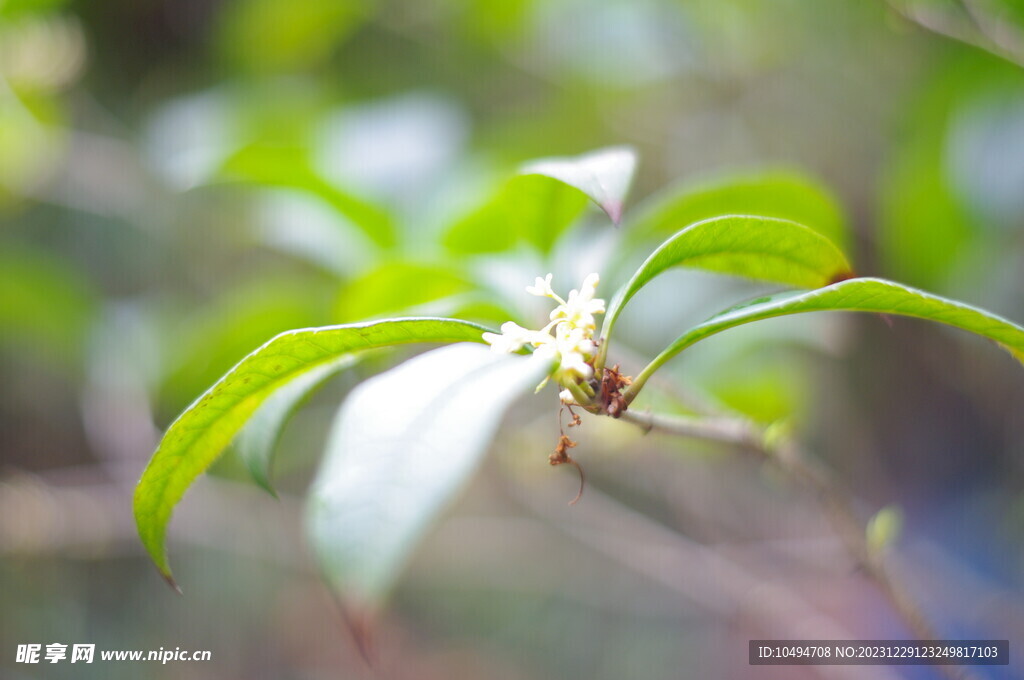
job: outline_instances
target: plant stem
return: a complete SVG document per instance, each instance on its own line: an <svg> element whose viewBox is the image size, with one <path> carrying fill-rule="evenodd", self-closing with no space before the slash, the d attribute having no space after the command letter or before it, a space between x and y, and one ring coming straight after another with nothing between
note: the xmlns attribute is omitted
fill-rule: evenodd
<svg viewBox="0 0 1024 680"><path fill-rule="evenodd" d="M593 399L593 392L591 389L591 394L587 394L581 384L571 383L566 386L566 387L580 406L585 407L591 403Z"/></svg>
<svg viewBox="0 0 1024 680"><path fill-rule="evenodd" d="M760 451L763 445L764 431L749 421L737 418L712 416L679 416L627 410L621 415L621 419L637 425L648 431L653 429L680 436L720 442L754 449Z"/></svg>
<svg viewBox="0 0 1024 680"><path fill-rule="evenodd" d="M672 356L664 356L664 352L643 368L632 380L632 384L625 389L622 393L627 405L630 405L649 378Z"/></svg>
<svg viewBox="0 0 1024 680"><path fill-rule="evenodd" d="M726 443L756 454L772 462L788 476L813 491L825 509L830 522L849 555L878 587L915 636L921 640L939 640L934 627L920 607L886 567L882 554L870 549L867 542L866 526L857 513L852 499L827 468L804 454L801 448L789 438L781 438L769 444L764 429L745 419L730 417L693 417L639 412L627 409L620 417L649 431L653 429L677 436ZM953 666L938 666L937 670L951 680L973 677L966 668Z"/></svg>

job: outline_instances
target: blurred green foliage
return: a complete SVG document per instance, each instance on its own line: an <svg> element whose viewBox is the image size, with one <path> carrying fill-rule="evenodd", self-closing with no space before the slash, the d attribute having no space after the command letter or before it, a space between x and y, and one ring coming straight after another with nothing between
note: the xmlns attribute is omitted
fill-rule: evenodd
<svg viewBox="0 0 1024 680"><path fill-rule="evenodd" d="M18 643L89 637L126 647L177 644L176 634L216 651L208 677L314 677L355 661L337 648L329 605L297 586L286 546L244 579L239 555L273 543L263 534L246 543L230 531L190 524L196 556L181 566L203 604L128 606L124 594L148 601L156 580L137 552L130 526L100 511L107 495L126 517L131 486L152 450L153 434L241 357L282 329L409 313L449 313L489 324L539 315L520 299L522 282L549 271L565 281L616 260L629 272L651 248L616 252L614 226L576 194L552 195L538 218L529 175L507 180L524 161L627 142L644 160L623 228L649 232L649 247L666 237L646 220L687 222L728 209L795 219L834 237L847 232L856 272L888 276L1024 319L1024 74L998 55L928 32L879 2L710 0L391 1L0 0L0 425L3 453L0 503L23 485L22 472L43 476L30 496L45 510L19 534L25 505L2 505L0 586L15 599L4 603L0 674L19 677L8 656ZM680 361L672 374L702 397L768 422L790 413L865 501L882 506L898 495L909 532L935 535L1002 590L1019 598L1024 561L1019 493L1024 433L1014 410L1024 396L1004 357L970 344L921 349L915 325L807 320L808 325L732 331ZM405 654L442 675L622 677L624 668L663 678L695 660L696 639L727 649L728 631L683 608L665 609L661 591L549 538L531 544L559 557L533 573L534 554L510 556L457 586L424 555L396 607L418 633L393 632ZM640 296L620 323L623 346L648 355L734 298L764 290L715 275L671 272ZM643 466L591 471L597 485L702 540L748 540L730 504L705 528L668 484L679 461L634 442ZM296 456L319 450L329 411L315 399L308 416L284 433L281 448ZM498 485L476 509L521 512ZM750 497L749 479L717 477L724 498ZM1022 10L1007 0L993 16L1019 32ZM519 444L546 466L547 435ZM305 489L301 472L277 481L283 495ZM426 658L418 634L432 646L451 645L451 658ZM138 677L131 665L96 667L103 677ZM703 676L731 675L726 661L704 661ZM87 495L95 478L108 482L97 499ZM360 377L380 369L370 360L354 369ZM438 608L431 590L450 594L450 603ZM479 548L501 554L502 539Z"/></svg>

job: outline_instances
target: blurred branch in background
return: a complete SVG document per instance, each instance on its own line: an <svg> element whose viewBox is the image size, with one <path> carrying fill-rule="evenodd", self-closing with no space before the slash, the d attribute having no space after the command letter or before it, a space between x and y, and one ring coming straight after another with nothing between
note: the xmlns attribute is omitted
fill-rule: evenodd
<svg viewBox="0 0 1024 680"><path fill-rule="evenodd" d="M621 418L646 430L655 430L676 436L730 444L738 449L755 452L778 466L791 479L813 493L824 507L836 533L856 567L863 570L879 588L916 638L922 640L942 639L909 590L909 585L900 581L886 565L884 559L887 546L870 546L867 523L861 520L854 506L853 500L828 469L807 456L794 441L784 435L774 435L750 422L737 418L720 417L715 419L667 415L627 411ZM967 669L940 666L938 670L951 680L974 677Z"/></svg>
<svg viewBox="0 0 1024 680"><path fill-rule="evenodd" d="M667 528L592 488L587 489L586 513L574 512L571 518L553 519L551 509L559 500L552 494L537 495L535 487L515 489L515 497L534 514L547 519L549 524L589 548L626 568L640 573L719 618L749 626L751 635L761 634L791 639L852 639L857 636L841 623L810 604L799 591L764 574L753 572L714 547L705 546ZM854 667L819 666L812 670L820 678L860 678L863 673ZM887 669L878 669L873 676L881 680L899 677Z"/></svg>
<svg viewBox="0 0 1024 680"><path fill-rule="evenodd" d="M107 559L120 556L141 556L134 522L124 508L130 506L132 486L107 481L92 468L64 469L39 475L8 474L0 482L0 553L10 556L64 556L88 559ZM285 496L276 502L258 488L229 481L210 479L197 487L190 507L179 512L174 536L181 544L222 550L313 575L314 571L302 545L301 534L302 500ZM234 518L241 512L255 521L239 524Z"/></svg>

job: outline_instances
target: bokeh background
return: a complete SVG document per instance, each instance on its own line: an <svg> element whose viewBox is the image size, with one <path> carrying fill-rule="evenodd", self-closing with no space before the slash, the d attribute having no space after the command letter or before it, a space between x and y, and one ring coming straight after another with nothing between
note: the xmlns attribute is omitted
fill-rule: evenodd
<svg viewBox="0 0 1024 680"><path fill-rule="evenodd" d="M751 668L745 655L748 638L902 638L910 633L838 545L816 501L770 468L725 448L669 440L608 419L587 419L574 452L589 474L584 499L568 509L577 481L570 470L546 465L557 435L553 395L517 407L479 474L416 552L377 636L380 666L367 671L310 562L301 530L302 498L337 403L354 384L405 354L365 362L315 396L293 419L279 445L276 500L253 485L230 452L187 495L173 520L170 545L183 598L170 591L144 556L131 520L130 494L164 426L235 361L279 331L401 313L453 314L490 323L538 315L521 288L550 270L559 289L569 289L613 247L617 233L596 209L549 254L501 246L501 222L488 228L488 199L521 161L627 143L643 159L626 214L664 187L695 186L733 174L798 173L827 193L826 207L848 225L856 270L928 288L1024 322L1024 15L1012 0L882 2L865 0L435 0L0 0L0 676L7 678L589 678L934 678L934 669ZM891 557L903 583L946 638L1010 638L1015 666L978 671L979 677L1020 678L1024 622L1024 369L989 343L916 321L829 316L768 322L722 335L669 364L659 390L697 395L766 423L782 419L853 493L865 518L886 505L900 508L905 526ZM761 288L709 275L673 272L645 291L622 321L618 360L630 371L690 324ZM209 649L211 663L28 665L14 663L18 643L95 643L99 649ZM444 245L447 229L474 221L483 228L481 253L456 252Z"/></svg>

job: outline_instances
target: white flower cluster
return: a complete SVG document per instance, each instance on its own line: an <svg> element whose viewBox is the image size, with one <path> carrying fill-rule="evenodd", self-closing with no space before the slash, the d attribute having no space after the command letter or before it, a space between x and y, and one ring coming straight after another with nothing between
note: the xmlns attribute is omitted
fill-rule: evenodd
<svg viewBox="0 0 1024 680"><path fill-rule="evenodd" d="M595 376L592 362L598 348L593 338L596 328L595 315L605 312L605 301L594 297L599 280L598 274L593 273L586 277L579 290L572 290L565 301L551 289L552 274L537 279L534 285L526 288L527 292L542 297L549 297L560 304L550 313L550 323L538 331L526 329L512 322L507 322L501 326L501 334L483 333L483 339L490 344L492 351L503 353L515 352L527 345L532 345L538 355L549 357L559 365L552 374L556 381L565 388L560 396L564 403L579 403L573 394L580 391L590 398L594 394L588 382ZM538 390L546 383L546 378Z"/></svg>

